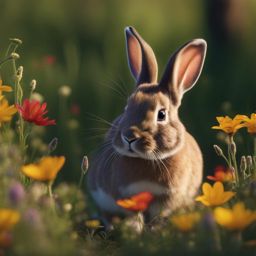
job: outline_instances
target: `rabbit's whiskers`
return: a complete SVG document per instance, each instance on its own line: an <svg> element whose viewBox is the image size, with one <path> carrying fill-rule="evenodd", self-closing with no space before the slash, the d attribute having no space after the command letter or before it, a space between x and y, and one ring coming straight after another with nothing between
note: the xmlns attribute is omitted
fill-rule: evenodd
<svg viewBox="0 0 256 256"><path fill-rule="evenodd" d="M85 134L86 140L90 140L98 138L104 138L106 134L106 132L110 129L108 128L87 128L89 129L84 129L83 134L84 136Z"/></svg>
<svg viewBox="0 0 256 256"><path fill-rule="evenodd" d="M154 155L155 159L153 160L157 165L157 166L160 171L160 172L164 173L164 172L168 173L168 169L161 158L160 157L160 153L158 149L152 151Z"/></svg>
<svg viewBox="0 0 256 256"><path fill-rule="evenodd" d="M118 128L117 126L101 117L91 113L86 113L90 118L90 120L103 123L106 124L111 127Z"/></svg>
<svg viewBox="0 0 256 256"><path fill-rule="evenodd" d="M112 90L122 99L126 98L125 97L123 94L123 92L122 92L116 88L106 83L103 83L101 84L108 88Z"/></svg>

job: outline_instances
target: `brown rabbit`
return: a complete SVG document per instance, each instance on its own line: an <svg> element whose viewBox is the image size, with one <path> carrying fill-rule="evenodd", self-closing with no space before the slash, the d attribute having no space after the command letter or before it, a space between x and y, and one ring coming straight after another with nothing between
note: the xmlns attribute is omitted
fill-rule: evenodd
<svg viewBox="0 0 256 256"><path fill-rule="evenodd" d="M104 215L110 216L129 213L116 204L116 200L129 197L140 192L148 191L154 195L154 199L149 208L144 213L148 220L160 213L161 210L170 212L189 203L195 195L201 183L203 166L202 155L198 145L193 137L187 132L178 115L178 111L183 94L194 86L202 70L206 53L206 42L202 39L195 39L185 44L173 54L159 83L157 81L158 68L154 53L150 46L144 41L134 28L129 27L125 28L128 60L131 72L136 82L136 89L128 99L124 112L116 118L107 134L102 148L93 160L91 168L88 173L88 187L94 199Z"/></svg>

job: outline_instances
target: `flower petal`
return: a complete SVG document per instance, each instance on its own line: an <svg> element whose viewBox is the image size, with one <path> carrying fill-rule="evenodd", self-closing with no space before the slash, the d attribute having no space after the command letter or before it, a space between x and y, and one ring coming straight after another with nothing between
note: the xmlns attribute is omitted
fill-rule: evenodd
<svg viewBox="0 0 256 256"><path fill-rule="evenodd" d="M210 206L210 204L208 198L203 195L204 196L199 196L195 198L195 200L200 202L204 204L206 206Z"/></svg>
<svg viewBox="0 0 256 256"><path fill-rule="evenodd" d="M59 157L45 157L40 160L39 163L35 164L30 164L22 166L21 171L27 176L33 179L41 181L50 181L55 179L57 174L65 163L65 159L64 155Z"/></svg>
<svg viewBox="0 0 256 256"><path fill-rule="evenodd" d="M218 224L223 226L230 227L233 217L232 216L232 211L230 209L226 209L221 207L218 207L214 209L214 217L216 221Z"/></svg>
<svg viewBox="0 0 256 256"><path fill-rule="evenodd" d="M209 183L205 182L205 184L204 182L202 188L203 194L207 197L209 197L211 193L212 189L211 185Z"/></svg>
<svg viewBox="0 0 256 256"><path fill-rule="evenodd" d="M227 191L226 193L225 191L222 197L222 200L223 204L227 202L233 197L235 196L233 195L237 194L235 192Z"/></svg>

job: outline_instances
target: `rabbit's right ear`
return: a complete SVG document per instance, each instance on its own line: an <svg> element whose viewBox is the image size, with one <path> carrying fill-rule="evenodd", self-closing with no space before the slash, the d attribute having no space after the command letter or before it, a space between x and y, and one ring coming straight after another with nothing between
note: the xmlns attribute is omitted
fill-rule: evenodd
<svg viewBox="0 0 256 256"><path fill-rule="evenodd" d="M156 83L157 81L158 70L157 63L154 53L151 47L147 44L133 27L126 27L125 31L126 37L127 56L130 69L131 72L136 81L137 85L144 83Z"/></svg>
<svg viewBox="0 0 256 256"><path fill-rule="evenodd" d="M181 100L184 93L189 90L194 86L198 79L202 70L205 58L207 46L206 41L202 39L195 39L190 41L184 45L173 54L170 59L168 63L165 71L161 80L159 84L162 88L168 91L175 105L179 105Z"/></svg>

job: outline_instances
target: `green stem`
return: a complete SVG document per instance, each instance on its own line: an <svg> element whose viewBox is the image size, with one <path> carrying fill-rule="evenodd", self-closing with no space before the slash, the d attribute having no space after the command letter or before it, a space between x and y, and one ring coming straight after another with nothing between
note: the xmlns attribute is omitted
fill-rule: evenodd
<svg viewBox="0 0 256 256"><path fill-rule="evenodd" d="M20 106L22 103L23 93L22 88L20 83L20 79L17 75L17 70L16 63L15 59L12 59L12 64L14 76L14 90L15 104L19 104ZM21 151L23 155L24 159L23 161L25 162L26 148L26 144L25 127L25 123L21 115L19 115L19 140ZM14 48L13 52L15 52L18 46L16 45Z"/></svg>
<svg viewBox="0 0 256 256"><path fill-rule="evenodd" d="M84 175L85 175L83 171L81 169L81 173L78 185L78 186L81 190L82 184L83 186Z"/></svg>
<svg viewBox="0 0 256 256"><path fill-rule="evenodd" d="M15 53L17 49L19 46L20 45L16 44L13 50L13 53Z"/></svg>
<svg viewBox="0 0 256 256"><path fill-rule="evenodd" d="M1 61L0 62L0 67L5 63L8 61L14 59L11 57L7 57L9 58L6 58Z"/></svg>
<svg viewBox="0 0 256 256"><path fill-rule="evenodd" d="M8 46L5 56L6 58L9 54L9 52L13 44L12 41Z"/></svg>
<svg viewBox="0 0 256 256"><path fill-rule="evenodd" d="M13 71L15 79L14 77L14 92L15 100L15 104L18 104L18 91L17 86L18 88L17 83L18 85L17 72L16 63L14 59L13 58L12 63Z"/></svg>
<svg viewBox="0 0 256 256"><path fill-rule="evenodd" d="M229 168L231 167L230 164L230 162L224 154L223 153L221 157L223 157L223 158L227 164Z"/></svg>
<svg viewBox="0 0 256 256"><path fill-rule="evenodd" d="M254 156L256 156L256 135L253 135L254 151L253 157Z"/></svg>
<svg viewBox="0 0 256 256"><path fill-rule="evenodd" d="M231 144L234 143L235 145L234 139L232 134L230 137L229 135L229 150L231 158L231 160L233 164L234 170L235 168L236 181L236 185L239 186L239 176L236 157L236 152L232 152L231 149Z"/></svg>
<svg viewBox="0 0 256 256"><path fill-rule="evenodd" d="M230 147L231 149L230 144L230 140L229 138L228 145L228 159L227 160L229 168L234 167L232 165L231 156L231 152Z"/></svg>
<svg viewBox="0 0 256 256"><path fill-rule="evenodd" d="M241 231L236 231L230 234L231 235L230 239L230 243L229 245L231 249L232 247L232 251L235 252L235 251L237 252L241 250L242 242L242 236Z"/></svg>
<svg viewBox="0 0 256 256"><path fill-rule="evenodd" d="M52 184L53 184L51 180L49 183L48 181L47 187L47 191L50 198L53 198L52 188Z"/></svg>
<svg viewBox="0 0 256 256"><path fill-rule="evenodd" d="M50 201L51 207L53 212L56 213L55 204L55 202L53 196L52 189L53 181L48 181L47 186L47 192L50 199Z"/></svg>

